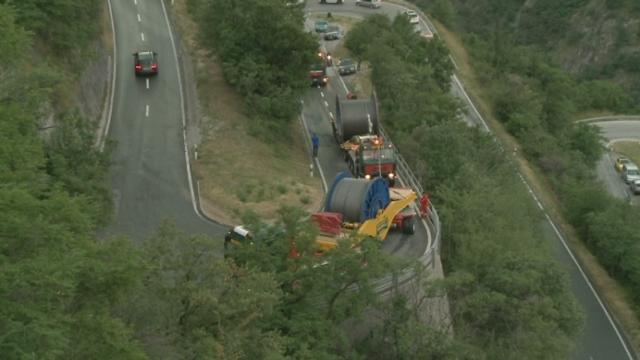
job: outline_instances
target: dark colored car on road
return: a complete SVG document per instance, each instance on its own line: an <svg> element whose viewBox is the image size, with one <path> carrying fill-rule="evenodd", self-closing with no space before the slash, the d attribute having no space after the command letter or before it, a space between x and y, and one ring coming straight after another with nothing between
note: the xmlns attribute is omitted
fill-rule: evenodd
<svg viewBox="0 0 640 360"><path fill-rule="evenodd" d="M357 69L356 63L351 59L349 58L344 58L339 62L338 66L338 70L340 75L347 75L356 73Z"/></svg>
<svg viewBox="0 0 640 360"><path fill-rule="evenodd" d="M157 53L150 51L140 51L133 54L134 58L134 70L136 76L143 76L158 75L158 62Z"/></svg>

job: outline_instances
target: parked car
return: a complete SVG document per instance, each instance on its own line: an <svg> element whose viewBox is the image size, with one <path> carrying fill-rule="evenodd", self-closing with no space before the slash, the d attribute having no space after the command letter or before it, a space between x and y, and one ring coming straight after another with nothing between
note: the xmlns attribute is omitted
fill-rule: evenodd
<svg viewBox="0 0 640 360"><path fill-rule="evenodd" d="M405 16L407 16L408 19L411 24L419 24L419 16L417 12L413 10L408 10L404 12Z"/></svg>
<svg viewBox="0 0 640 360"><path fill-rule="evenodd" d="M633 164L633 162L631 162L631 160L625 157L621 156L616 159L614 165L616 171L620 172L623 170L623 166L627 164Z"/></svg>
<svg viewBox="0 0 640 360"><path fill-rule="evenodd" d="M320 33L322 33L326 32L327 28L328 28L329 24L327 21L321 20L319 20L315 22L315 32Z"/></svg>
<svg viewBox="0 0 640 360"><path fill-rule="evenodd" d="M134 71L136 76L158 75L158 61L156 52L148 51L141 51L133 53L134 59Z"/></svg>
<svg viewBox="0 0 640 360"><path fill-rule="evenodd" d="M627 164L623 166L623 169L621 173L621 176L624 182L628 184L635 180L640 180L640 169L634 164Z"/></svg>
<svg viewBox="0 0 640 360"><path fill-rule="evenodd" d="M372 8L380 8L381 4L381 0L356 0L356 6L362 6Z"/></svg>
<svg viewBox="0 0 640 360"><path fill-rule="evenodd" d="M356 64L352 59L348 58L344 58L339 62L338 66L338 70L340 75L347 75L356 73L357 69Z"/></svg>
<svg viewBox="0 0 640 360"><path fill-rule="evenodd" d="M305 5L305 0L293 0L286 3L287 8L288 7L304 7Z"/></svg>
<svg viewBox="0 0 640 360"><path fill-rule="evenodd" d="M329 26L328 26L324 34L324 40L338 40L341 36L341 30L339 26L331 25Z"/></svg>
<svg viewBox="0 0 640 360"><path fill-rule="evenodd" d="M633 180L630 185L630 190L631 190L633 194L640 194L640 180Z"/></svg>

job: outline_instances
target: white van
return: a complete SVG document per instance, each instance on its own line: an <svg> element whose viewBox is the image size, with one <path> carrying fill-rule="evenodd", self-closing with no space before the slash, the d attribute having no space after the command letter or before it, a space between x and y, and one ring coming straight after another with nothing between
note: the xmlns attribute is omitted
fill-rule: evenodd
<svg viewBox="0 0 640 360"><path fill-rule="evenodd" d="M636 166L633 164L627 164L623 166L623 170L622 171L621 176L624 182L628 184L635 180L640 180L640 169Z"/></svg>
<svg viewBox="0 0 640 360"><path fill-rule="evenodd" d="M381 0L356 0L356 6L362 6L372 8L380 8L381 4Z"/></svg>

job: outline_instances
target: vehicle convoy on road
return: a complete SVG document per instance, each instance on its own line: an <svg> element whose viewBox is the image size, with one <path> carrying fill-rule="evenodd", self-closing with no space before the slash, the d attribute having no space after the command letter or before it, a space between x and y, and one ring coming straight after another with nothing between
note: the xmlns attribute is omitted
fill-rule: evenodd
<svg viewBox="0 0 640 360"><path fill-rule="evenodd" d="M157 53L152 51L140 51L133 53L134 59L134 71L136 76L154 75L158 75L158 64Z"/></svg>
<svg viewBox="0 0 640 360"><path fill-rule="evenodd" d="M375 97L367 99L343 99L336 95L335 119L331 118L331 124L334 137L339 145L351 140L355 135L379 135L379 129L377 102Z"/></svg>
<svg viewBox="0 0 640 360"><path fill-rule="evenodd" d="M324 34L324 40L328 41L332 40L336 40L340 39L341 35L341 29L339 26L335 25L329 25L326 30Z"/></svg>
<svg viewBox="0 0 640 360"><path fill-rule="evenodd" d="M633 162L629 159L623 156L616 158L614 165L614 169L615 167L616 171L620 172L622 171L624 166L628 164L633 164Z"/></svg>
<svg viewBox="0 0 640 360"><path fill-rule="evenodd" d="M344 157L353 176L369 180L378 177L383 177L392 187L395 183L396 173L396 154L392 144L385 141L379 133L378 115L376 98L364 99L342 99L336 95L336 103L335 120L331 119L333 134L340 147L344 152Z"/></svg>
<svg viewBox="0 0 640 360"><path fill-rule="evenodd" d="M350 58L342 58L338 64L338 71L340 75L344 75L355 74L357 70L357 67L354 61Z"/></svg>
<svg viewBox="0 0 640 360"><path fill-rule="evenodd" d="M345 159L352 174L358 178L372 179L376 177L381 177L388 181L390 186L394 186L395 182L396 168L396 153L391 143L386 143L382 137L377 135L357 135L340 145L345 153Z"/></svg>
<svg viewBox="0 0 640 360"><path fill-rule="evenodd" d="M630 184L632 181L636 180L640 180L640 169L634 164L625 164L622 169L621 176L623 180L626 184Z"/></svg>
<svg viewBox="0 0 640 360"><path fill-rule="evenodd" d="M322 251L330 250L337 246L339 241L346 238L355 233L357 241L352 245L357 246L359 240L368 236L384 241L390 230L396 229L405 234L414 234L417 214L411 206L417 198L416 193L410 189L389 187L386 181L381 178L370 180L353 178L348 172L342 172L336 177L327 193L323 212L313 214L312 218L318 227L319 234L315 241Z"/></svg>
<svg viewBox="0 0 640 360"><path fill-rule="evenodd" d="M411 24L419 24L419 16L417 12L413 10L408 10L404 12L404 14L408 19Z"/></svg>
<svg viewBox="0 0 640 360"><path fill-rule="evenodd" d="M327 64L326 56L322 52L318 52L316 60L311 66L310 72L311 86L319 87L323 87L327 85L328 81L328 77L326 72Z"/></svg>
<svg viewBox="0 0 640 360"><path fill-rule="evenodd" d="M356 6L360 6L372 8L377 9L381 7L382 0L356 0Z"/></svg>
<svg viewBox="0 0 640 360"><path fill-rule="evenodd" d="M381 178L370 180L353 178L349 172L345 171L337 175L327 193L323 211L311 215L311 219L318 229L319 233L316 239L316 252L321 254L336 247L340 241L349 239L354 240L352 246L357 247L362 239L366 237L372 237L384 241L391 230L396 230L408 235L415 234L416 218L426 214L427 208L421 208L418 213L411 205L416 201L417 195L412 189L391 187ZM225 256L232 255L235 247L241 245L253 245L254 241L249 231L240 225L230 229L225 238ZM294 244L290 244L291 248L290 256L297 254Z"/></svg>
<svg viewBox="0 0 640 360"><path fill-rule="evenodd" d="M323 20L319 20L314 23L315 32L318 33L322 33L326 32L327 28L328 28L329 24L327 21Z"/></svg>

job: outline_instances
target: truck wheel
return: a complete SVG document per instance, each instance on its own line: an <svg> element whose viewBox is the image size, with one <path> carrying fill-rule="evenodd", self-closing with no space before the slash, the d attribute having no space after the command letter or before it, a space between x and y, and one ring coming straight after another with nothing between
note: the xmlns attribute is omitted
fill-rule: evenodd
<svg viewBox="0 0 640 360"><path fill-rule="evenodd" d="M405 218L403 222L402 223L402 232L405 234L409 235L413 235L415 232L415 219L412 217L408 217L410 218Z"/></svg>

